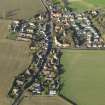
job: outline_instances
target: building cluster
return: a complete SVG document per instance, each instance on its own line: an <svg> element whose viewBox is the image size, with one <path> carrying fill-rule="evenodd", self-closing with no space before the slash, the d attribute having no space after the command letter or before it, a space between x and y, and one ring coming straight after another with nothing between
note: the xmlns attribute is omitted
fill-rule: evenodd
<svg viewBox="0 0 105 105"><path fill-rule="evenodd" d="M75 47L80 48L101 48L105 47L104 41L101 35L100 34L100 33L94 25L91 20L85 12L83 13L77 13L72 11L72 12L66 9L64 10L57 9L59 8L56 6L54 6L53 9L52 16L54 23L54 30L56 34L56 37L60 37L58 39L59 42L59 39L63 37L64 38L68 37L67 36L67 34L66 34L68 30L71 31L72 35L71 36L75 45ZM91 14L94 18L94 16L98 15L98 12L94 10L94 11L87 12L89 13L87 14Z"/></svg>
<svg viewBox="0 0 105 105"><path fill-rule="evenodd" d="M17 99L18 98L25 92L31 93L31 95L51 95L49 96L57 95L59 91L60 85L60 75L62 70L61 68L60 59L62 54L61 53L60 48L53 48L52 43L52 23L50 17L50 12L49 12L45 14L42 13L34 17L34 22L26 21L25 20L13 21L9 28L10 32L16 32L17 34L17 39L20 38L21 38L21 40L25 39L25 40L27 39L31 41L30 48L30 50L33 50L33 56L32 61L28 68L22 73L17 76L14 81L12 87L9 92L8 95L13 98Z"/></svg>
<svg viewBox="0 0 105 105"><path fill-rule="evenodd" d="M72 37L71 34L70 30L69 27L70 29L70 24L67 23L67 19L66 21L63 15L63 13L59 7L60 6L53 6L51 15L52 15L54 30L54 36L55 44L60 47L69 47L71 44L70 37Z"/></svg>
<svg viewBox="0 0 105 105"><path fill-rule="evenodd" d="M30 66L22 73L18 75L15 79L13 83L13 85L8 94L9 96L13 98L17 98L17 97L21 96L22 93L26 91L32 95L46 95L53 96L58 94L60 86L60 71L61 73L60 62L61 52L59 48L52 48L50 54L46 57L45 58L46 54L45 56L42 51L38 52L35 56L34 54L34 59Z"/></svg>
<svg viewBox="0 0 105 105"><path fill-rule="evenodd" d="M51 95L49 96L57 95L59 91L60 85L60 57L61 53L58 48L53 48L55 49L52 49L46 60L45 64L44 62L43 68L39 73L38 77L34 79L36 80L35 81L32 86L29 87L29 91L33 94L31 95ZM37 64L38 67L42 66L42 64L40 61L39 64ZM40 59L42 58L40 55Z"/></svg>
<svg viewBox="0 0 105 105"><path fill-rule="evenodd" d="M69 20L73 23L71 24L73 29L74 29L74 35L75 33L74 38L74 39L76 47L79 47L84 46L89 48L93 47L94 48L100 48L105 47L104 45L104 41L101 36L99 32L92 23L90 19L88 17L87 18L84 13L76 15L75 14L73 15L72 20Z"/></svg>
<svg viewBox="0 0 105 105"><path fill-rule="evenodd" d="M17 33L16 39L19 40L27 41L34 40L38 40L38 41L43 39L44 32L46 29L46 23L47 19L46 21L47 16L46 18L46 13L43 13L35 15L32 19L28 20L16 20L12 22L9 26L9 28L10 32L14 32Z"/></svg>

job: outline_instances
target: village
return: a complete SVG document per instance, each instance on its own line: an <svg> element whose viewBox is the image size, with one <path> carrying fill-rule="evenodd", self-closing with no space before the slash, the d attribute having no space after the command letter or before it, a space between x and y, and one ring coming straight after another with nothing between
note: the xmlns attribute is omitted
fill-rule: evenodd
<svg viewBox="0 0 105 105"><path fill-rule="evenodd" d="M13 104L11 105L15 105L18 101L21 96L27 91L28 95L34 96L41 95L46 95L50 96L59 95L61 88L62 90L63 81L61 81L61 74L63 73L63 69L62 65L60 61L62 54L61 48L88 48L86 49L93 48L105 48L105 43L100 33L94 25L86 12L81 13L77 13L73 11L71 11L66 8L62 10L59 5L52 5L51 1L46 1L47 3L49 8L47 12L43 12L36 15L32 18L29 20L15 20L10 24L8 28L10 33L16 33L16 40L19 41L26 41L30 42L30 46L29 47L32 54L33 55L31 63L26 70L25 70L17 76L15 78L10 90L7 95L15 100ZM90 15L94 17L98 15L98 10L93 10L95 11L90 11L89 14Z"/></svg>
<svg viewBox="0 0 105 105"><path fill-rule="evenodd" d="M59 94L61 87L62 84L60 78L60 74L62 74L63 70L60 61L62 53L60 47L53 47L52 44L53 40L52 39L52 23L50 17L51 17L49 12L44 12L46 13L41 13L34 16L30 21L22 20L18 20L14 21L9 25L9 29L10 33L12 32L17 33L16 40L20 41L29 41L30 43L30 47L29 45L30 50L32 53L33 57L31 63L28 68L17 76L15 78L12 86L9 92L8 91L8 96L14 99L13 105L14 105L18 102L21 97L25 92L32 96L41 95L46 95L53 96Z"/></svg>
<svg viewBox="0 0 105 105"><path fill-rule="evenodd" d="M101 33L94 24L91 19L92 17L97 17L99 13L99 11L98 9L90 11L85 11L82 13L77 13L74 11L66 9L68 8L62 9L59 4L55 5L52 5L51 1L46 1L46 2L49 6L51 14L52 24L53 24L52 27L54 42L57 47L66 48L105 48L105 41L101 34ZM27 20L13 21L11 25L9 26L9 30L12 30L12 32L17 33L16 38L16 40L28 41L33 40L41 40L46 37L43 35L45 30L45 26L46 18L45 13L41 13L43 14L37 14L40 15L33 18L35 19ZM44 23L42 22L44 19ZM42 15L44 16L41 16ZM91 18L90 17L91 15Z"/></svg>
<svg viewBox="0 0 105 105"><path fill-rule="evenodd" d="M89 16L94 17L98 16L99 12L96 8L96 10L88 11L86 11L82 13L76 13L76 12L71 10L67 10L66 7L63 11L59 6L60 5L57 5L53 7L52 18L54 22L55 41L55 44L60 47L67 48L67 47L76 48L105 48L105 44L104 37L103 39L99 31L94 25L91 20Z"/></svg>

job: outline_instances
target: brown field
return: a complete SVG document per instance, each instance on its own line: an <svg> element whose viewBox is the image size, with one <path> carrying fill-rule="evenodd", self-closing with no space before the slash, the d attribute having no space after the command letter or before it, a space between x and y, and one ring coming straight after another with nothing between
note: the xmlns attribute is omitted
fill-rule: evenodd
<svg viewBox="0 0 105 105"><path fill-rule="evenodd" d="M33 97L25 98L21 104L19 105L73 105L69 103L58 96L50 97L45 96L39 97L41 96L35 96L37 97Z"/></svg>
<svg viewBox="0 0 105 105"><path fill-rule="evenodd" d="M29 18L36 14L36 13L40 11L44 11L45 9L43 5L40 0L0 0L0 17L9 18L14 18L18 19L23 18Z"/></svg>

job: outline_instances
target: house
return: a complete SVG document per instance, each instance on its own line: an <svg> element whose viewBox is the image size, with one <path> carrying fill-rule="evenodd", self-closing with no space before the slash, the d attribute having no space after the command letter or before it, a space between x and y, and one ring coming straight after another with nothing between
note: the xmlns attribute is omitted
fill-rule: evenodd
<svg viewBox="0 0 105 105"><path fill-rule="evenodd" d="M56 18L61 17L61 13L57 13L59 12L55 13L52 14L54 18Z"/></svg>
<svg viewBox="0 0 105 105"><path fill-rule="evenodd" d="M49 75L50 75L50 71L46 70L44 70L42 71L43 75L46 75L44 76Z"/></svg>
<svg viewBox="0 0 105 105"><path fill-rule="evenodd" d="M35 27L35 24L32 22L30 22L28 23L30 27Z"/></svg>
<svg viewBox="0 0 105 105"><path fill-rule="evenodd" d="M18 89L14 88L12 92L12 96L15 97L19 95L18 92L19 90Z"/></svg>
<svg viewBox="0 0 105 105"><path fill-rule="evenodd" d="M33 34L34 34L34 29L30 28L27 28L26 31L26 33Z"/></svg>
<svg viewBox="0 0 105 105"><path fill-rule="evenodd" d="M21 86L25 83L23 81L17 80L16 81L16 82L18 86Z"/></svg>
<svg viewBox="0 0 105 105"><path fill-rule="evenodd" d="M18 35L16 36L24 38L32 39L32 34L22 33L18 33Z"/></svg>
<svg viewBox="0 0 105 105"><path fill-rule="evenodd" d="M18 38L15 40L22 41L28 41L29 43L30 39L28 39L20 37L16 37Z"/></svg>
<svg viewBox="0 0 105 105"><path fill-rule="evenodd" d="M49 90L49 95L52 96L56 95L57 94L56 90Z"/></svg>

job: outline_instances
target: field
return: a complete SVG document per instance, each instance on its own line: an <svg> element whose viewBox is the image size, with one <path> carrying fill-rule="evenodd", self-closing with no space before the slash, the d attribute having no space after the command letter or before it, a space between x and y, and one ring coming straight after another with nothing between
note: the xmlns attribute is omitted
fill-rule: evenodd
<svg viewBox="0 0 105 105"><path fill-rule="evenodd" d="M79 12L82 11L89 9L100 8L105 8L105 0L69 0L70 4L70 7Z"/></svg>
<svg viewBox="0 0 105 105"><path fill-rule="evenodd" d="M15 18L13 19L17 18L15 19L25 18L29 18L36 14L37 13L41 11L44 11L45 9L40 0L0 0L1 4L0 2L0 17L9 18Z"/></svg>
<svg viewBox="0 0 105 105"><path fill-rule="evenodd" d="M61 98L57 96L51 97L44 96L40 97L41 96L35 96L37 97L33 97L25 98L21 104L19 105L73 105L69 103Z"/></svg>
<svg viewBox="0 0 105 105"><path fill-rule="evenodd" d="M64 81L64 85L63 90L62 92L64 96L65 96L79 105L105 105L105 51L94 51L78 50L64 50L64 53L62 58L62 62L64 65L65 71L63 75L62 74L62 78Z"/></svg>

